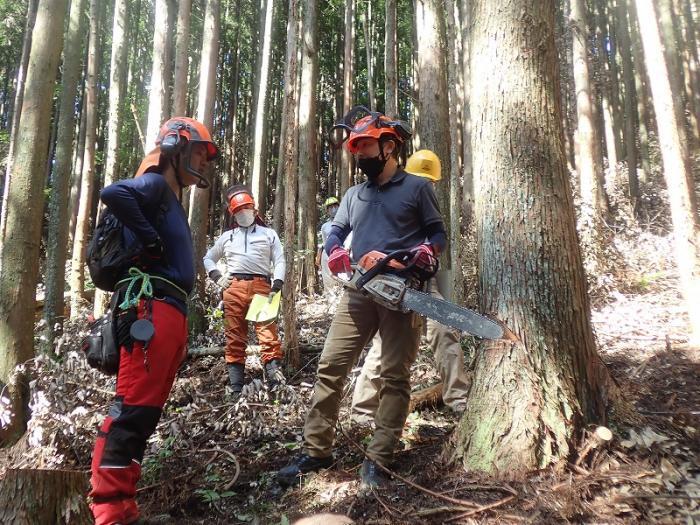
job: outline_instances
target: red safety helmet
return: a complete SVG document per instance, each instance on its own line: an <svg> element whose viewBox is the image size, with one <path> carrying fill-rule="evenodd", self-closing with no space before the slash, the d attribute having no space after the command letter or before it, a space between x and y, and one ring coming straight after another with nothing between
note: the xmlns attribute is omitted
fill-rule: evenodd
<svg viewBox="0 0 700 525"><path fill-rule="evenodd" d="M190 163L192 145L203 142L207 148L207 161L215 160L219 155L219 149L213 142L209 131L205 125L198 121L189 117L173 117L162 125L156 140L156 146L143 160L136 174L138 176L159 165L162 157L167 158L175 158L179 156L179 161L184 163L186 171L198 178L197 187L206 188L210 185L204 174L193 169Z"/></svg>

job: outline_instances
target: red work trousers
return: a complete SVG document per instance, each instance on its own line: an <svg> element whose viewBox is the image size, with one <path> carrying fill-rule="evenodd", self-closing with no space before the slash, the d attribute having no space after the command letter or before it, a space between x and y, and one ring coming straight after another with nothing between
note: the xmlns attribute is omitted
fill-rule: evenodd
<svg viewBox="0 0 700 525"><path fill-rule="evenodd" d="M225 359L228 364L237 363L244 364L246 356L245 352L248 340L248 322L245 317L254 295L259 294L267 296L271 290L269 282L263 278L256 278L252 280L234 280L229 287L223 293L226 344L225 353ZM277 330L277 325L275 321L264 323L255 323L256 333L261 350L263 363L283 358Z"/></svg>
<svg viewBox="0 0 700 525"><path fill-rule="evenodd" d="M171 388L177 371L186 354L187 327L186 316L175 307L161 300L152 300L150 319L154 325L155 333L144 353L144 343L134 342L131 350L122 345L117 380L116 394L108 414L99 431L93 454L91 470L91 508L97 525L128 524L138 520L139 514L135 499L137 481L140 477L142 461L147 441L154 431ZM141 301L138 307L138 319L147 318L146 301Z"/></svg>

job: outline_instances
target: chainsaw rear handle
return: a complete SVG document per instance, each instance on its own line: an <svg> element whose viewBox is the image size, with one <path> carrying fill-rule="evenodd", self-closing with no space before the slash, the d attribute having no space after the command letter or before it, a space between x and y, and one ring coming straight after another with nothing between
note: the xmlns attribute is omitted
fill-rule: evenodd
<svg viewBox="0 0 700 525"><path fill-rule="evenodd" d="M361 276L356 282L356 286L358 290L362 289L366 283L379 274L384 272L390 261L395 260L403 259L412 255L411 250L397 250L387 255ZM415 265L415 263L411 263L405 267L404 270L409 269Z"/></svg>

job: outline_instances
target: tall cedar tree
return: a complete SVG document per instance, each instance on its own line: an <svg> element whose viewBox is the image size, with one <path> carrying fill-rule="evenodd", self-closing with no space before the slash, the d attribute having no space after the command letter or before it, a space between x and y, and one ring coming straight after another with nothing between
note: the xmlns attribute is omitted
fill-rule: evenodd
<svg viewBox="0 0 700 525"><path fill-rule="evenodd" d="M39 269L39 255L44 199L44 188L52 103L58 64L63 44L63 24L67 9L67 0L41 0L38 6L34 30L43 37L33 39L29 59L22 110L17 130L18 139L8 186L6 233L0 254L2 269L0 276L0 354L0 390L9 387L3 397L9 398L13 415L9 424L0 435L0 443L15 441L23 432L26 424L28 393L26 379L17 366L25 363L34 356L33 339L34 332L35 292Z"/></svg>
<svg viewBox="0 0 700 525"><path fill-rule="evenodd" d="M472 144L476 189L476 212L481 306L484 312L492 312L513 331L514 340L487 342L477 354L474 380L470 393L469 406L457 429L454 456L470 470L510 473L541 468L567 458L584 424L605 421L609 375L595 348L565 156L555 35L554 0L518 0L504 4L485 0L474 1L471 42L471 83L473 127Z"/></svg>

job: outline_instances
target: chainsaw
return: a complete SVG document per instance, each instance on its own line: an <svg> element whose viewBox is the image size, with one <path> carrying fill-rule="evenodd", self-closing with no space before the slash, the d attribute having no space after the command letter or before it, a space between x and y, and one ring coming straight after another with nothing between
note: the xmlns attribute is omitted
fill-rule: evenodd
<svg viewBox="0 0 700 525"><path fill-rule="evenodd" d="M412 311L445 325L484 339L504 339L504 327L498 322L476 312L418 290L421 283L437 272L437 261L429 268L417 268L411 258L413 254L406 250L399 250L387 254L377 251L371 251L364 255L354 268L354 272L339 276L338 280L347 288L355 290L367 296L377 303L389 309L404 312Z"/></svg>

